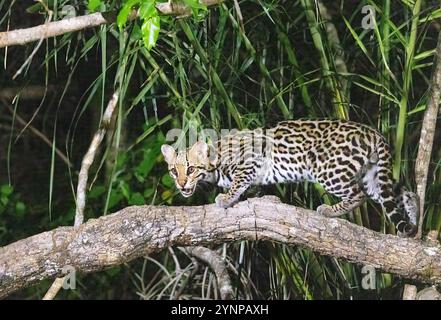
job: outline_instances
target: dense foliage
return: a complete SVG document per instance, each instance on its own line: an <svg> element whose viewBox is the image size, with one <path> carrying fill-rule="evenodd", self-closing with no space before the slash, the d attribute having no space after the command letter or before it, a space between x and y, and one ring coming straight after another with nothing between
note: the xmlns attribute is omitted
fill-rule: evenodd
<svg viewBox="0 0 441 320"><path fill-rule="evenodd" d="M4 67L0 77L0 199L0 246L61 225L72 225L75 211L75 189L81 160L99 123L105 105L116 88L121 92L118 110L99 156L92 167L87 198L86 218L98 217L129 205L148 204L191 205L213 202L218 188L201 188L194 197L185 199L180 196L167 172L160 150L169 129L252 128L271 125L280 120L304 117L342 117L368 124L381 130L395 148L394 176L415 190L413 171L423 113L426 106L434 50L440 27L441 8L438 0L374 1L252 0L230 1L208 8L193 0L184 0L194 11L191 17L161 16L149 0L135 1L102 0L98 1L45 0L32 5L24 1L0 1L0 27L2 31L39 25L47 19L62 20L67 12L82 15L88 11L115 11L119 17L115 23L45 40L20 74L14 77L38 43L2 49L1 62ZM215 248L228 260L238 298L297 299L401 298L404 281L387 274L376 273L376 290L362 289L362 268L331 257L320 256L306 249L265 242L243 242ZM60 298L163 298L218 298L215 279L211 270L174 247L165 252L96 274L81 275L77 289L59 292ZM441 175L440 171L441 137L438 129L429 173L424 230L441 229ZM336 201L312 184L261 187L250 190L247 195L276 194L285 202L314 209L323 201ZM347 218L355 223L383 232L391 232L378 206L369 201ZM51 283L47 281L14 295L23 298L41 298ZM132 8L141 8L139 18L128 19Z"/></svg>

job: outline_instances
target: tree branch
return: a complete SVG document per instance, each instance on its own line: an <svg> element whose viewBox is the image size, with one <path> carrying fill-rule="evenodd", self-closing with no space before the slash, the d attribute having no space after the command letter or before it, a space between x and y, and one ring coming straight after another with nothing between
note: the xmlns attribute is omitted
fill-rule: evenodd
<svg viewBox="0 0 441 320"><path fill-rule="evenodd" d="M419 214L418 229L416 237L418 239L422 237L424 215L425 197L428 173L429 169L432 150L435 133L438 109L441 92L441 32L439 32L437 45L434 60L434 69L431 80L430 91L428 101L428 105L425 111L421 132L417 157L415 164L415 178L417 185L417 192L419 199ZM417 290L416 286L406 284L404 289L403 300L415 300L417 297ZM436 234L432 235L434 239L438 239L438 231L432 230Z"/></svg>
<svg viewBox="0 0 441 320"><path fill-rule="evenodd" d="M106 133L109 126L119 98L119 92L117 91L113 93L113 94L104 112L100 126L94 135L90 145L83 159L78 177L77 191L76 196L76 209L75 214L74 227L78 227L84 222L84 211L86 203L86 192L89 175L89 170L94 161L100 145ZM61 288L64 280L63 278L57 278L47 292L43 298L43 300L49 300L53 299Z"/></svg>
<svg viewBox="0 0 441 320"><path fill-rule="evenodd" d="M70 18L48 23L34 27L4 32L0 32L0 48L17 45L22 45L39 40L57 36L64 34L98 26L104 24L112 23L116 21L116 12L109 12L105 13L96 13ZM187 6L180 3L167 2L165 3L159 3L155 6L161 14L166 15L186 16L191 14L191 9ZM200 2L205 5L210 6L218 4L226 0L201 0ZM136 12L132 18L136 18L137 14Z"/></svg>
<svg viewBox="0 0 441 320"><path fill-rule="evenodd" d="M434 68L430 85L427 107L425 111L423 121L419 143L418 151L415 168L415 178L417 185L417 191L420 201L420 208L419 212L420 216L417 237L421 237L424 218L424 213L425 197L428 173L429 169L432 150L435 134L436 125L440 99L441 95L441 31L438 36L438 40L434 60Z"/></svg>
<svg viewBox="0 0 441 320"><path fill-rule="evenodd" d="M88 273L124 263L153 252L158 252L169 246L189 246L230 242L241 240L270 240L282 243L307 247L321 254L343 258L351 262L368 265L405 278L432 284L441 284L441 247L426 244L420 241L382 234L356 225L345 220L325 218L313 211L284 204L274 197L267 196L263 198L244 201L231 208L225 210L212 205L187 207L147 206L134 206L123 209L116 213L86 222L78 227L62 227L30 237L0 248L0 297L4 297L15 291L47 278L53 278L61 275L62 268L70 264L78 272Z"/></svg>

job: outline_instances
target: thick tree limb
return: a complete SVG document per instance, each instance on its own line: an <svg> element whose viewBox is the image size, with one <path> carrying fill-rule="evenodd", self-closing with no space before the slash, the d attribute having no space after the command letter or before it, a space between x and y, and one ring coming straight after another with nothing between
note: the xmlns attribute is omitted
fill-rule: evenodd
<svg viewBox="0 0 441 320"><path fill-rule="evenodd" d="M110 13L97 13L65 19L48 23L34 27L4 32L0 32L0 48L17 45L22 45L39 40L57 36L64 34L98 26L104 24L112 23L116 21L116 15L115 11ZM166 15L186 16L191 14L191 9L187 6L183 4L170 2L158 3L156 7L161 14ZM225 0L201 0L200 2L208 6L212 6L222 2Z"/></svg>
<svg viewBox="0 0 441 320"><path fill-rule="evenodd" d="M173 245L186 246L213 244L243 240L270 240L293 245L300 245L311 249L321 254L343 258L356 263L368 265L413 280L434 284L441 284L441 247L429 245L417 240L400 238L396 236L381 234L340 219L325 218L313 211L284 204L274 197L265 197L258 199L250 199L226 210L211 205L187 207L147 206L134 206L126 208L114 214L91 220L78 227L62 227L30 237L0 248L0 297L4 297L15 291L47 278L60 277L62 268L68 265L72 266L79 272L92 272L123 263Z"/></svg>

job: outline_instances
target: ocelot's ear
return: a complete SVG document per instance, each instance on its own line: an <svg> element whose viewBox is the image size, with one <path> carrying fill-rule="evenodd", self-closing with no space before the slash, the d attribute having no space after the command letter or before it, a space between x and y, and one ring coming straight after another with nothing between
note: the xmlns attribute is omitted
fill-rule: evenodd
<svg viewBox="0 0 441 320"><path fill-rule="evenodd" d="M190 149L188 153L189 159L201 164L207 164L208 160L208 144L203 141L197 141Z"/></svg>
<svg viewBox="0 0 441 320"><path fill-rule="evenodd" d="M161 151L164 157L165 161L169 164L173 164L175 161L176 157L176 153L173 147L172 147L169 145L165 144L161 146Z"/></svg>

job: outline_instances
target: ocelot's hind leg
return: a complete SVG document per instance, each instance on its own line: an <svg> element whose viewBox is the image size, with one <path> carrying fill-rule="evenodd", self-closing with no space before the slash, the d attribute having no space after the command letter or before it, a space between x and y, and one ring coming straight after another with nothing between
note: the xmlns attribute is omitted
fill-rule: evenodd
<svg viewBox="0 0 441 320"><path fill-rule="evenodd" d="M352 192L350 192L345 195L341 197L342 201L336 204L332 205L323 204L318 207L317 210L318 213L328 217L337 217L352 211L361 205L365 201L366 197L364 193L357 189Z"/></svg>

